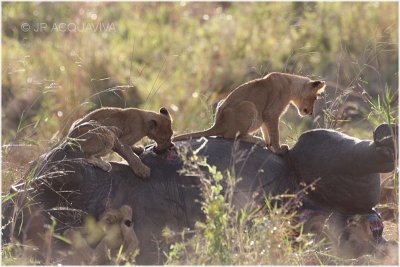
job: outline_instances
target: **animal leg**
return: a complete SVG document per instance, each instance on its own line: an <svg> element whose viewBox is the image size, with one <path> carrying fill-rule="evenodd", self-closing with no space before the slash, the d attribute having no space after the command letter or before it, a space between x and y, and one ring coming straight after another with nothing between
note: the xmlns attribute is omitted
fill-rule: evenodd
<svg viewBox="0 0 400 267"><path fill-rule="evenodd" d="M107 172L110 172L112 168L112 165L110 163L103 160L99 158L94 157L96 156L92 156L88 158L87 159L87 160L90 164L99 168Z"/></svg>
<svg viewBox="0 0 400 267"><path fill-rule="evenodd" d="M69 136L71 138L71 142L79 147L82 152L84 153L85 157L90 164L99 168L105 171L110 172L112 168L111 164L101 159L102 156L109 154L112 150L116 136L107 126L103 126L95 122L88 122L81 125L77 125L71 132Z"/></svg>
<svg viewBox="0 0 400 267"><path fill-rule="evenodd" d="M288 146L285 144L281 146L280 143L279 124L279 118L275 118L273 119L268 121L267 126L269 130L269 134L272 148L273 148L275 153L280 154L285 154L288 150Z"/></svg>
<svg viewBox="0 0 400 267"><path fill-rule="evenodd" d="M74 144L80 148L88 157L92 155L103 156L110 152L114 142L115 135L107 126L103 126L95 122L88 122L81 125L77 125L71 132L68 137L70 138L70 143Z"/></svg>
<svg viewBox="0 0 400 267"><path fill-rule="evenodd" d="M254 143L258 143L260 141L250 137L246 137L249 133L253 132L259 128L261 124L258 119L258 113L256 107L252 102L248 101L242 101L237 107L223 110L225 111L225 126L226 132L224 135L225 138L235 138L239 133L239 137L250 142Z"/></svg>
<svg viewBox="0 0 400 267"><path fill-rule="evenodd" d="M116 137L114 144L114 151L116 152L127 161L129 165L135 174L142 178L146 178L150 176L151 171L149 167L148 168L134 152L133 154L133 149L129 146L122 144Z"/></svg>
<svg viewBox="0 0 400 267"><path fill-rule="evenodd" d="M264 122L261 127L262 132L265 143L268 149L272 148L271 147L271 144L268 128L266 124Z"/></svg>
<svg viewBox="0 0 400 267"><path fill-rule="evenodd" d="M141 155L145 150L143 146L131 146L132 152L136 154L137 155Z"/></svg>

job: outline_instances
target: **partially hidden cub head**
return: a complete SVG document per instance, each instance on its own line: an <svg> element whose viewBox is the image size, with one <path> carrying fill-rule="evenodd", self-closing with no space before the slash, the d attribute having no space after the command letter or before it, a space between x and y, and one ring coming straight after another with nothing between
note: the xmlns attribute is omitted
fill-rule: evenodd
<svg viewBox="0 0 400 267"><path fill-rule="evenodd" d="M118 209L110 209L104 212L101 216L99 221L103 226L105 231L105 235L102 242L102 245L111 250L119 249L122 244L124 246L124 250L130 253L134 252L134 250L138 248L138 240L133 228L132 215L132 208L126 205L124 205Z"/></svg>
<svg viewBox="0 0 400 267"><path fill-rule="evenodd" d="M324 92L325 86L325 82L318 80L312 80L306 77L302 77L296 76L299 78L291 84L294 86L295 95L292 100L292 102L297 108L300 116L311 115L313 114L314 103L318 98L320 93Z"/></svg>
<svg viewBox="0 0 400 267"><path fill-rule="evenodd" d="M339 254L343 257L348 258L355 257L359 257L363 255L372 253L375 249L377 244L375 241L368 217L367 215L356 215L347 220L347 224L344 229L341 233L338 238L338 242Z"/></svg>
<svg viewBox="0 0 400 267"><path fill-rule="evenodd" d="M132 220L132 209L129 205L124 205L116 209L107 209L100 217L99 221L95 224L86 224L84 228L75 229L71 228L64 232L64 236L71 241L71 248L63 259L63 263L73 265L82 265L80 264L90 265L109 264L110 260L109 256L116 258L122 248L123 255L129 258L135 254L139 248L139 241L134 231L134 226Z"/></svg>
<svg viewBox="0 0 400 267"><path fill-rule="evenodd" d="M167 109L162 107L158 113L154 113L154 115L148 122L149 131L148 132L148 137L157 143L156 151L162 151L167 149L172 146L171 138L173 134L172 125L172 119Z"/></svg>

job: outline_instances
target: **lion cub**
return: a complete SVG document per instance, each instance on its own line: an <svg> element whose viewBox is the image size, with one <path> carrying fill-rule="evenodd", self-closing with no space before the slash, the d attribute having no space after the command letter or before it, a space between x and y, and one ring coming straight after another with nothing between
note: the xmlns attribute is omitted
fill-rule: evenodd
<svg viewBox="0 0 400 267"><path fill-rule="evenodd" d="M161 108L159 113L133 108L128 108L124 109L118 108L100 108L88 114L84 117L73 124L68 134L68 138L77 144L83 152L89 163L106 171L110 171L112 167L110 163L102 160L101 157L115 151L127 161L135 174L143 178L150 176L150 168L143 164L139 157L132 151L137 151L138 147L131 147L141 139L146 136L153 140L157 143L156 151L161 151L167 149L172 145L171 141L171 137L173 133L171 124L172 120L169 113L166 108Z"/></svg>
<svg viewBox="0 0 400 267"><path fill-rule="evenodd" d="M298 110L300 116L311 115L313 111L313 106L318 94L324 90L325 86L325 81L312 80L306 77L282 73L273 72L262 78L251 81L239 86L218 104L216 112L214 125L208 130L176 136L173 140L176 141L187 139L191 137L212 136L220 136L226 138L235 138L238 134L240 139L250 142L260 143L260 139L250 134L256 131L261 127L265 143L261 141L262 144L273 148L276 153L282 154L288 150L288 145L280 145L279 138L279 130L278 126L280 117L286 110L291 102Z"/></svg>
<svg viewBox="0 0 400 267"><path fill-rule="evenodd" d="M71 249L68 256L64 259L65 263L72 264L106 264L108 261L108 254L112 257L117 255L122 245L123 247L124 256L131 257L139 247L139 242L133 228L132 215L132 208L126 205L122 205L119 209L109 209L102 214L99 221L96 225L96 229L87 229L85 228L81 230L75 229L69 229L64 232L64 236L71 241ZM94 249L89 245L92 243L96 243L97 238L97 244ZM100 241L98 239L100 235Z"/></svg>

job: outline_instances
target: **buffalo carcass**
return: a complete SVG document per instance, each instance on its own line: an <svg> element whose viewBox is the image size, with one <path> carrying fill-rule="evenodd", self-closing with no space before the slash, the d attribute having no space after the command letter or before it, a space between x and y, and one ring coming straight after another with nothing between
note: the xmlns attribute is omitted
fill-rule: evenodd
<svg viewBox="0 0 400 267"><path fill-rule="evenodd" d="M140 264L154 264L163 262L163 252L167 249L160 232L166 227L178 231L184 228L193 228L196 221L204 219L199 200L201 196L200 177L180 174L183 164L174 148L162 154L155 154L150 146L140 157L152 171L151 177L145 180L136 177L128 165L112 162L112 170L108 173L89 165L82 157L82 153L73 149L67 142L55 148L41 157L31 170L32 177L28 188L21 189L23 184L12 187L11 192L35 197L33 202L46 216L42 220L32 219L41 223L48 219L51 214L57 221L56 231L61 232L67 228L81 224L83 216L89 214L96 217L105 210L106 205L117 207L125 204L132 207L134 216L135 230L140 241L140 254L136 261ZM286 156L279 156L266 149L253 144L216 138L189 140L176 143L177 148L188 148L207 158L208 164L216 166L222 172L229 171L239 178L235 188L235 202L244 205L261 200L260 196L298 192L301 181L309 184L318 179L315 190L307 196L307 201L320 209L347 214L368 214L379 201L380 183L379 173L393 171L395 148L392 134L397 128L381 125L374 132L374 141L363 141L332 130L317 129L303 133L295 145ZM32 230L27 228L37 227L38 223L30 223L25 213L25 232L41 232L37 229ZM3 223L10 215L11 205L5 204L3 209L5 216ZM10 227L4 227L2 236L7 239L10 235Z"/></svg>

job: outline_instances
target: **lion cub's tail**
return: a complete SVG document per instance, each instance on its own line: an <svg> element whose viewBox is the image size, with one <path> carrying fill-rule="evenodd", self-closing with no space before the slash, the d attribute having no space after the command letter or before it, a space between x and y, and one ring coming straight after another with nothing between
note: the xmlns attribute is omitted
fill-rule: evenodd
<svg viewBox="0 0 400 267"><path fill-rule="evenodd" d="M220 134L216 131L215 127L210 127L212 128L202 131L200 131L186 134L180 135L173 137L172 141L179 141L186 140L192 138L205 137L217 135Z"/></svg>

